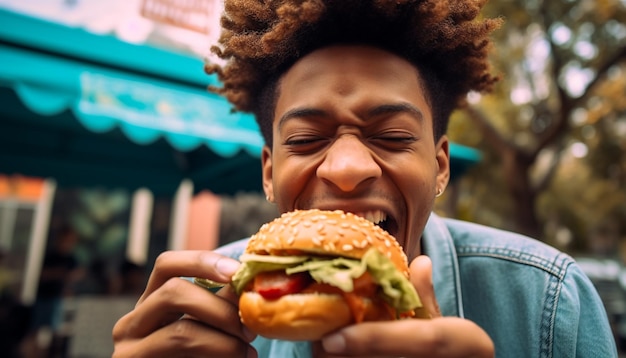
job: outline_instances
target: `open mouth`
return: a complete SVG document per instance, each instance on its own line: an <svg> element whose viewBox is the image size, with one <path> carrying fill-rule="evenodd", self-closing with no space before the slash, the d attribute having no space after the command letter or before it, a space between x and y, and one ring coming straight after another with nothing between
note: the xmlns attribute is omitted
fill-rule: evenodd
<svg viewBox="0 0 626 358"><path fill-rule="evenodd" d="M386 213L380 210L374 210L365 212L360 212L354 213L360 216L380 227L384 230L393 236L397 235L398 226L396 221Z"/></svg>

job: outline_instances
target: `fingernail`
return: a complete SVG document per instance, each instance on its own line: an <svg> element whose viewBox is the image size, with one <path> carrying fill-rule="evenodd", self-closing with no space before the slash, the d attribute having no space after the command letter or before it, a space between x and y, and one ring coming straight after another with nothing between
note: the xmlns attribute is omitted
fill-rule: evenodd
<svg viewBox="0 0 626 358"><path fill-rule="evenodd" d="M226 257L225 257L218 259L218 260L215 264L216 269L222 274L228 277L230 277L236 272L240 265L241 264L237 261Z"/></svg>
<svg viewBox="0 0 626 358"><path fill-rule="evenodd" d="M334 334L324 338L322 341L323 349L328 353L332 353L334 354L343 352L345 350L346 344L344 337L340 334Z"/></svg>

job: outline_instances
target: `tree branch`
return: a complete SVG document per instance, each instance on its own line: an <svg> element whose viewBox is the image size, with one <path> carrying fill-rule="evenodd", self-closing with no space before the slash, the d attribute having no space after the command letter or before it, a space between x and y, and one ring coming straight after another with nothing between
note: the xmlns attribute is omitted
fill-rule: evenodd
<svg viewBox="0 0 626 358"><path fill-rule="evenodd" d="M559 137L563 135L568 130L568 120L569 114L572 108L572 102L565 89L558 85L558 80L560 72L564 65L564 62L559 54L558 48L551 39L547 31L548 27L546 16L542 16L544 33L546 34L546 40L549 45L552 56L551 76L554 80L556 84L557 94L560 104L558 115L554 116L555 121L547 130L540 134L536 145L531 155L536 158L539 152L555 141ZM543 7L547 6L547 2L543 2Z"/></svg>
<svg viewBox="0 0 626 358"><path fill-rule="evenodd" d="M574 105L577 106L586 101L594 88L604 77L607 72L614 66L626 59L626 46L620 49L620 50L615 52L612 57L607 60L604 64L597 69L596 75L593 79L588 85L584 93L574 101Z"/></svg>
<svg viewBox="0 0 626 358"><path fill-rule="evenodd" d="M478 126L485 139L497 150L502 152L507 151L519 151L522 149L515 146L512 142L507 140L491 123L482 110L474 106L469 106L465 108L465 112L469 115L470 119Z"/></svg>
<svg viewBox="0 0 626 358"><path fill-rule="evenodd" d="M559 166L561 159L563 151L563 145L558 145L553 152L555 153L549 165L548 164L548 169L543 176L540 177L533 186L533 190L537 193L544 191L548 186L555 175Z"/></svg>

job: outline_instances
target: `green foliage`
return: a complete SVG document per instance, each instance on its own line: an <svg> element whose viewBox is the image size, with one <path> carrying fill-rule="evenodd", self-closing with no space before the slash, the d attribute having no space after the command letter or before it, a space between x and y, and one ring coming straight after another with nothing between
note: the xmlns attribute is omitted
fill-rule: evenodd
<svg viewBox="0 0 626 358"><path fill-rule="evenodd" d="M618 236L626 238L626 190L626 2L618 0L493 0L487 5L485 16L504 17L505 25L495 33L492 63L502 79L492 95L472 96L470 109L455 114L451 120L449 134L453 141L479 148L484 154L484 161L456 185L459 194L447 197L449 214L484 223L524 232L566 249L583 249L587 247L589 234L608 220L619 226Z"/></svg>
<svg viewBox="0 0 626 358"><path fill-rule="evenodd" d="M76 248L76 253L81 263L88 264L100 260L108 262L112 265L116 264L118 255L124 252L127 240L130 203L130 194L124 190L105 190L97 189L61 189L57 191L53 213L53 231L56 226L69 225L78 233L80 240Z"/></svg>

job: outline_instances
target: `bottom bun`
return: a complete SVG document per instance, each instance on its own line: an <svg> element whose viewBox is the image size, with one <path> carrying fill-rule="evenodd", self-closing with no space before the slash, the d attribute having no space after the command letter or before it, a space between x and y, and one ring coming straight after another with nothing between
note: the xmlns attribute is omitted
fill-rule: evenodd
<svg viewBox="0 0 626 358"><path fill-rule="evenodd" d="M253 292L245 292L240 296L239 311L242 323L252 331L267 338L298 341L313 341L318 340L329 333L352 323L353 319L351 311L342 296L330 294L302 294L286 295L276 300L267 300L257 293Z"/></svg>

